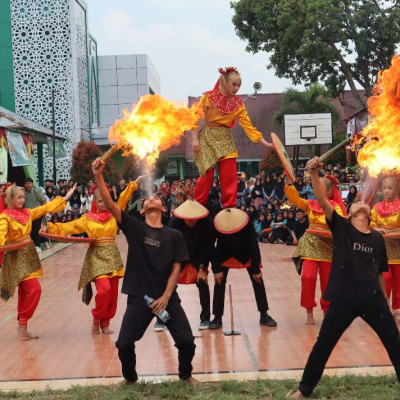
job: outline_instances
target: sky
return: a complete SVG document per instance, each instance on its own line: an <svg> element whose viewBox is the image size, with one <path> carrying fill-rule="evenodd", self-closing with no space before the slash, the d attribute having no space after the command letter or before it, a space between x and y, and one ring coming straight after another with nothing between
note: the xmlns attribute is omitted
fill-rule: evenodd
<svg viewBox="0 0 400 400"><path fill-rule="evenodd" d="M212 89L219 75L218 67L236 66L241 74L242 80L241 94L253 94L253 82L260 81L263 86L259 93L268 93L281 92L292 84L289 80L277 78L272 70L267 70L268 53L251 54L245 51L246 43L236 35L232 21L233 11L228 0L86 0L88 7L89 30L98 41L98 55L127 54L148 54L160 76L161 95L170 100L187 102L188 96L198 96L208 90Z"/></svg>

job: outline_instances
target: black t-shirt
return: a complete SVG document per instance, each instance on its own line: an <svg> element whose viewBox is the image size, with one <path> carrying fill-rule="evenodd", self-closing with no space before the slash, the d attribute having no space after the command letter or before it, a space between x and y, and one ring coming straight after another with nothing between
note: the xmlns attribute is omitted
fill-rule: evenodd
<svg viewBox="0 0 400 400"><path fill-rule="evenodd" d="M158 298L164 293L172 268L172 263L181 263L189 259L189 256L183 236L180 231L164 226L161 228L154 228L122 211L121 214L121 228L126 237L128 244L128 252L126 268L122 288L122 292L126 294L142 297L146 294L154 298Z"/></svg>
<svg viewBox="0 0 400 400"><path fill-rule="evenodd" d="M250 270L252 274L256 274L260 273L261 256L256 233L250 220L245 227L237 233L231 234L223 234L214 230L214 232L217 238L217 244L213 253L212 260L212 268L214 273L217 273L221 271L221 264L233 256L235 258L243 264L245 264L250 261Z"/></svg>
<svg viewBox="0 0 400 400"><path fill-rule="evenodd" d="M359 231L345 218L339 215L334 211L332 217L332 221L327 223L332 233L333 239L333 249L332 266L328 284L324 295L324 299L331 302L345 302L349 304L360 304L364 303L380 304L384 304L386 300L380 286L378 277L380 273L388 271L388 263L385 243L381 234L373 230L369 233L363 233Z"/></svg>
<svg viewBox="0 0 400 400"><path fill-rule="evenodd" d="M210 234L210 222L208 218L198 220L193 227L189 227L184 220L176 217L174 217L169 221L168 226L178 230L182 233L189 252L190 260L188 260L197 270L201 264L207 267L210 259L213 246L212 237Z"/></svg>
<svg viewBox="0 0 400 400"><path fill-rule="evenodd" d="M309 227L309 222L308 218L304 218L306 219L302 222L298 221L295 222L293 230L294 231L297 238L298 239L299 239L303 236L305 232Z"/></svg>

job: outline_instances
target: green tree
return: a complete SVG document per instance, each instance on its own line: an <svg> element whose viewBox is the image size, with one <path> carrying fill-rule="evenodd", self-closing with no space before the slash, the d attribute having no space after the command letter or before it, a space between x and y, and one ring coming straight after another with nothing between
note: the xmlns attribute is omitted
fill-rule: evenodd
<svg viewBox="0 0 400 400"><path fill-rule="evenodd" d="M340 162L343 166L347 164L346 153L346 149L344 148L328 161L328 163L332 163L330 164L335 165ZM333 143L330 148L332 148L347 138L347 133L345 132L337 132L333 137Z"/></svg>
<svg viewBox="0 0 400 400"><path fill-rule="evenodd" d="M255 53L262 51L270 53L269 68L274 68L277 76L291 79L294 84L323 82L334 98L344 91L347 82L360 107L365 107L365 101L357 90L357 84L364 88L369 97L371 93L378 71L387 68L400 40L400 2L396 0L239 0L230 3L235 12L233 21L237 35L247 43L247 51Z"/></svg>
<svg viewBox="0 0 400 400"><path fill-rule="evenodd" d="M102 149L93 142L86 141L82 141L77 144L73 151L72 160L72 166L70 172L71 179L85 184L86 183L93 178L91 167L92 162L98 157L102 155L103 153ZM106 166L104 172L104 178L107 183L112 184L117 183L120 177L115 163L111 158L106 162Z"/></svg>
<svg viewBox="0 0 400 400"><path fill-rule="evenodd" d="M309 113L332 112L332 118L334 129L340 122L340 113L323 87L317 84L313 84L303 92L292 88L287 89L284 93L280 109L274 114L273 118L274 124L277 128L282 129L284 121L284 115L288 114Z"/></svg>
<svg viewBox="0 0 400 400"><path fill-rule="evenodd" d="M267 150L262 160L260 161L259 166L259 171L265 171L267 175L271 175L273 173L281 174L283 171L282 163L281 162L276 151Z"/></svg>

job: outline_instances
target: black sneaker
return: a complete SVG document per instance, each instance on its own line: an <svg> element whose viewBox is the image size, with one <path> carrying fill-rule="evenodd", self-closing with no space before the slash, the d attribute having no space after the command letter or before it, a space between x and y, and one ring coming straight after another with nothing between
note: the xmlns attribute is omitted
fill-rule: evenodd
<svg viewBox="0 0 400 400"><path fill-rule="evenodd" d="M222 328L222 318L220 317L216 317L210 322L209 329L212 330L216 330Z"/></svg>
<svg viewBox="0 0 400 400"><path fill-rule="evenodd" d="M269 327L275 327L277 326L277 322L267 313L260 315L260 325L263 325Z"/></svg>

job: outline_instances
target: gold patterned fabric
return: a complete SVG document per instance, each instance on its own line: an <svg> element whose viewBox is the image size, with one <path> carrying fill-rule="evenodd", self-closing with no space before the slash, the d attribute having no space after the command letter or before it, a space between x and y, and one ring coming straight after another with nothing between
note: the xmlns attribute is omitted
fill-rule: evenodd
<svg viewBox="0 0 400 400"><path fill-rule="evenodd" d="M328 238L320 236L306 232L299 241L299 243L292 257L296 267L297 272L301 275L302 269L302 264L304 259L309 259L319 261L324 261L331 262L333 249L333 243L332 238Z"/></svg>
<svg viewBox="0 0 400 400"><path fill-rule="evenodd" d="M92 296L91 283L92 280L101 275L107 274L117 270L123 269L123 263L117 245L115 243L98 243L90 246L86 254L79 281L78 290L84 288L82 297L82 301L87 304L89 304Z"/></svg>
<svg viewBox="0 0 400 400"><path fill-rule="evenodd" d="M215 166L219 159L230 154L231 153L236 151L236 145L229 128L225 126L204 126L199 133L199 145L200 151L196 154L194 154L194 160L199 170L200 176L204 177L207 170Z"/></svg>
<svg viewBox="0 0 400 400"><path fill-rule="evenodd" d="M395 265L400 264L400 240L398 239L385 239L385 241L387 252L388 264L393 264Z"/></svg>
<svg viewBox="0 0 400 400"><path fill-rule="evenodd" d="M0 278L1 298L6 301L13 295L17 286L23 278L30 274L41 270L40 260L35 247L32 241L28 246L12 251L8 251L4 253L3 262L0 272Z"/></svg>

